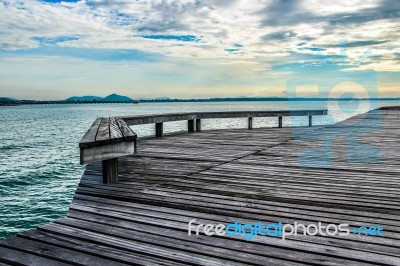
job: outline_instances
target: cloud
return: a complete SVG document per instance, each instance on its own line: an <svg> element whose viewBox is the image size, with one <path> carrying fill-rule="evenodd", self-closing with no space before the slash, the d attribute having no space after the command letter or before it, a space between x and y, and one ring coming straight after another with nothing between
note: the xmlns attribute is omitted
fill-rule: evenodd
<svg viewBox="0 0 400 266"><path fill-rule="evenodd" d="M379 48L390 45L394 46L398 45L397 40L399 20L399 9L396 1L390 7L386 1L355 1L337 4L322 2L317 0L297 1L253 0L251 4L244 0L229 1L215 0L143 0L137 1L117 0L57 1L16 0L0 3L0 13L2 17L0 24L0 48L8 50L33 49L47 45L91 49L131 49L151 53L162 53L167 56L190 57L205 57L218 58L232 56L249 58L285 55L294 51L307 53L313 49L336 48L340 38L349 38L348 47L375 46ZM301 41L308 47L301 50L296 47ZM242 44L246 50L233 45L238 43ZM183 47L182 42L188 42Z"/></svg>
<svg viewBox="0 0 400 266"><path fill-rule="evenodd" d="M187 60L199 66L192 66L184 73L197 78L198 72L203 73L200 78L218 80L215 84L200 82L203 86L227 83L249 84L253 87L256 81L263 85L267 78L283 78L296 72L301 75L317 70L353 71L369 69L394 73L399 72L400 26L400 2L384 0L362 0L335 2L316 0L236 0L230 1L218 0L91 0L69 1L7 0L0 3L0 56L31 58L37 57L72 58L103 64L126 64L147 63L157 65L162 63L177 64ZM167 78L160 73L164 70L190 87L199 80L174 73L183 71L172 67L160 67L159 75L163 81ZM372 54L359 65L354 64L368 49ZM348 62L343 62L342 41L346 40ZM331 60L328 66L321 66L321 56ZM146 76L154 78L149 67ZM204 67L214 71L202 72ZM79 73L74 73L73 77L80 77ZM86 83L91 78L80 80ZM171 88L180 86L174 83Z"/></svg>
<svg viewBox="0 0 400 266"><path fill-rule="evenodd" d="M382 1L376 0L369 0L365 1L361 0L342 2L329 2L318 0L299 1L293 0L288 0L284 1L274 1L258 13L264 15L263 24L266 26L272 26L295 25L305 23L312 23L324 21L328 24L338 26L353 24L359 24L367 22L385 19L394 19L398 18L400 6L400 2L386 0Z"/></svg>
<svg viewBox="0 0 400 266"><path fill-rule="evenodd" d="M262 36L262 40L265 41L284 41L288 39L293 38L298 34L292 31L279 31L277 32L273 32L266 35Z"/></svg>

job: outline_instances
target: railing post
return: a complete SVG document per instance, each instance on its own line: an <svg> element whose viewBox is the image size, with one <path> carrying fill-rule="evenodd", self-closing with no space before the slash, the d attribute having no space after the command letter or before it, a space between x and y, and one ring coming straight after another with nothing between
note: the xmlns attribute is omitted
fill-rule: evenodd
<svg viewBox="0 0 400 266"><path fill-rule="evenodd" d="M194 119L190 119L189 121L188 119L188 132L194 132L195 130L195 128Z"/></svg>
<svg viewBox="0 0 400 266"><path fill-rule="evenodd" d="M201 131L201 119L196 119L196 131L199 132Z"/></svg>
<svg viewBox="0 0 400 266"><path fill-rule="evenodd" d="M309 127L312 127L312 116L309 116Z"/></svg>
<svg viewBox="0 0 400 266"><path fill-rule="evenodd" d="M282 120L282 116L279 116L279 128L282 128L282 123L283 125Z"/></svg>
<svg viewBox="0 0 400 266"><path fill-rule="evenodd" d="M156 137L162 137L163 135L163 123L156 123Z"/></svg>
<svg viewBox="0 0 400 266"><path fill-rule="evenodd" d="M104 184L117 183L118 181L118 158L112 158L114 159L103 160L102 162L103 182Z"/></svg>
<svg viewBox="0 0 400 266"><path fill-rule="evenodd" d="M253 118L252 117L248 117L248 128L249 130L253 128L252 124L253 120Z"/></svg>

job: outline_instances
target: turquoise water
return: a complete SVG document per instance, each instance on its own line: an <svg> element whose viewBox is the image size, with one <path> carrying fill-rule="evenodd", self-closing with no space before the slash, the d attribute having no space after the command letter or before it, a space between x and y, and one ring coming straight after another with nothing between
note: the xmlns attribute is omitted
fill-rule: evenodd
<svg viewBox="0 0 400 266"><path fill-rule="evenodd" d="M214 111L265 110L325 109L327 105L323 102L294 102L289 104L282 102L216 102L212 103L154 103L126 104L61 105L47 105L0 107L0 194L1 198L0 211L0 239L51 221L65 215L76 187L85 167L79 165L79 155L78 142L95 118L101 116L154 114L176 112ZM314 118L314 124L329 124L339 121L356 114L364 112L377 106L361 104L354 102L329 103L330 116L318 117ZM227 119L215 121L205 120L202 126L204 129L217 128L246 127L246 119ZM144 125L133 128L139 136L152 135L154 130L154 125ZM253 120L254 126L277 126L277 119L259 118ZM172 122L164 125L166 132L185 129L186 122ZM284 119L284 125L308 125L307 117L292 119ZM380 106L400 105L399 101L380 102Z"/></svg>

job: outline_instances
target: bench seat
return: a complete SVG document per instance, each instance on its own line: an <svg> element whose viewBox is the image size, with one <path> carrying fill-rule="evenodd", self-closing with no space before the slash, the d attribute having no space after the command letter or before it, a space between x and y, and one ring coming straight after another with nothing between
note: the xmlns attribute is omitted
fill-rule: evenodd
<svg viewBox="0 0 400 266"><path fill-rule="evenodd" d="M137 136L125 122L122 118L114 117L100 117L97 118L81 140L79 144L80 150L80 163L83 164L99 161L103 161L103 176L105 183L116 182L117 180L117 167L118 157L129 155L136 152L136 142Z"/></svg>

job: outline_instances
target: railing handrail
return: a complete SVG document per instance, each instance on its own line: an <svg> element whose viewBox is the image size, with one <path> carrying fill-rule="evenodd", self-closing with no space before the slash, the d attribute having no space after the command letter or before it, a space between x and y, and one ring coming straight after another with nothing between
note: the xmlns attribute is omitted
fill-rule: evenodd
<svg viewBox="0 0 400 266"><path fill-rule="evenodd" d="M119 116L130 126L134 125L160 123L185 120L204 119L213 119L234 118L267 117L299 116L303 116L326 115L328 110L294 110L292 111L233 111L211 112L199 112L177 113L171 113L150 115L128 116Z"/></svg>
<svg viewBox="0 0 400 266"><path fill-rule="evenodd" d="M201 131L201 119L208 119L239 118L248 118L248 130L253 129L253 117L278 117L279 128L283 128L283 116L308 116L309 120L309 126L312 126L312 116L319 115L326 115L328 110L298 110L294 111L234 111L212 112L171 113L154 115L109 117L97 118L80 142L81 163L85 163L97 161L102 161L103 183L114 183L118 181L118 157L129 155L136 152L136 134L128 126L144 124L155 124L155 132L156 137L163 137L163 123L175 121L187 120L188 132Z"/></svg>

